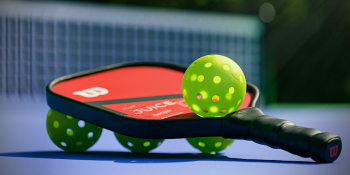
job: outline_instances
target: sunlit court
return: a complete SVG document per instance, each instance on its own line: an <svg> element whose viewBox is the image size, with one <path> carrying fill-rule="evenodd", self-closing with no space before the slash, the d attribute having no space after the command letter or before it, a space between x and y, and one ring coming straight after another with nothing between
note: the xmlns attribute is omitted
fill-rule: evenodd
<svg viewBox="0 0 350 175"><path fill-rule="evenodd" d="M260 1L248 2L240 0L217 1L213 0L143 1L108 1L48 1L0 1L0 140L0 174L178 174L348 174L349 168L350 83L348 42L350 37L346 24L350 22L347 17L350 2L272 1Z"/></svg>

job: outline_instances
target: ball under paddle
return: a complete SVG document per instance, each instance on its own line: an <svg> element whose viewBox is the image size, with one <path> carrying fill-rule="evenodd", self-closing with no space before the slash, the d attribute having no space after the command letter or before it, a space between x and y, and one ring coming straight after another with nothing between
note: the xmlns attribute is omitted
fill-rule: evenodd
<svg viewBox="0 0 350 175"><path fill-rule="evenodd" d="M115 133L115 135L117 139L122 145L123 146L131 151L131 152L136 153L147 153L152 150L156 148L161 145L164 140L165 139L149 139L137 138L124 135L117 133Z"/></svg>
<svg viewBox="0 0 350 175"><path fill-rule="evenodd" d="M54 144L65 151L70 152L82 152L86 150L95 144L99 138L102 132L102 128L72 117L59 112L52 109L50 109L47 116L46 125L47 131L50 138Z"/></svg>
<svg viewBox="0 0 350 175"><path fill-rule="evenodd" d="M195 148L199 150L203 153L208 154L216 154L225 149L229 147L234 141L234 139L226 139L219 136L217 137L201 137L191 138L187 138L187 141Z"/></svg>

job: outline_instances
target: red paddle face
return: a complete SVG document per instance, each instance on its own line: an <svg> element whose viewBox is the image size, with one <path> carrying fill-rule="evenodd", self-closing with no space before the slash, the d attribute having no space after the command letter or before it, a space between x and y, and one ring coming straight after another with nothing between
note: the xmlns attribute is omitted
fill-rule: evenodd
<svg viewBox="0 0 350 175"><path fill-rule="evenodd" d="M199 117L189 109L182 98L181 89L182 78L185 73L180 71L162 67L150 66L132 66L114 69L87 75L60 82L56 84L52 87L52 91L58 94L71 99L96 106L101 109L118 112L118 114L128 117L153 120L195 118ZM253 97L253 93L247 93L243 102L239 109L248 107Z"/></svg>

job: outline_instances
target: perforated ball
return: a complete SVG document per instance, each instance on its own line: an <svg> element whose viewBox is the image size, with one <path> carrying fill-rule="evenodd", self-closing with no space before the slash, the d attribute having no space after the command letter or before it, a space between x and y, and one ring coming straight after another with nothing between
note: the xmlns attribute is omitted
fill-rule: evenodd
<svg viewBox="0 0 350 175"><path fill-rule="evenodd" d="M60 148L65 151L70 152L82 152L86 150L95 144L99 138L102 132L102 128L72 117L56 111L51 109L48 113L47 118L46 125L48 134L53 143Z"/></svg>
<svg viewBox="0 0 350 175"><path fill-rule="evenodd" d="M124 147L128 149L132 152L137 153L147 153L152 150L156 148L161 145L164 140L165 139L146 139L131 137L116 133L115 134L115 135L117 139Z"/></svg>
<svg viewBox="0 0 350 175"><path fill-rule="evenodd" d="M206 55L196 60L187 68L182 81L182 91L183 97L187 105L193 112L202 117L221 117L233 112L239 108L243 101L246 93L246 80L243 72L239 66L234 61L227 57L220 55Z"/></svg>
<svg viewBox="0 0 350 175"><path fill-rule="evenodd" d="M208 154L216 154L223 150L227 148L233 143L234 139L226 139L222 137L199 137L195 138L187 138L187 141L195 148L199 150L203 153Z"/></svg>

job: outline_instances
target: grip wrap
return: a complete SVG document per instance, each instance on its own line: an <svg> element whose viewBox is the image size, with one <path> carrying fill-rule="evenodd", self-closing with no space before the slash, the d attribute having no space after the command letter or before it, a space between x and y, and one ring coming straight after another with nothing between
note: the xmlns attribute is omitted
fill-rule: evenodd
<svg viewBox="0 0 350 175"><path fill-rule="evenodd" d="M287 120L279 119L271 116L265 115L263 113L260 109L253 107L238 110L234 113L225 117L222 123L222 136L225 138L251 140L257 143L269 146L269 147L282 149L294 154L304 157L310 157L318 162L332 162L337 159L341 151L342 146L340 137L331 133L323 133L316 129L297 126L293 123Z"/></svg>

